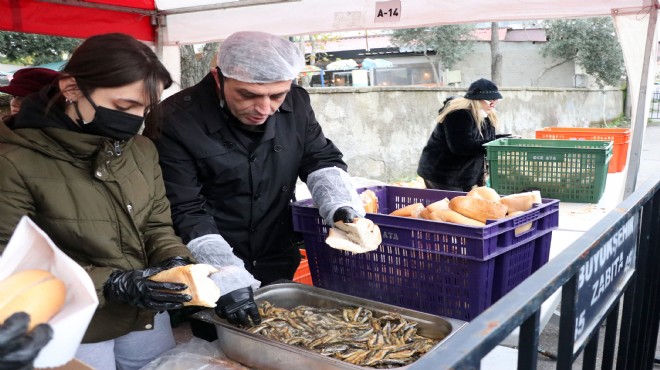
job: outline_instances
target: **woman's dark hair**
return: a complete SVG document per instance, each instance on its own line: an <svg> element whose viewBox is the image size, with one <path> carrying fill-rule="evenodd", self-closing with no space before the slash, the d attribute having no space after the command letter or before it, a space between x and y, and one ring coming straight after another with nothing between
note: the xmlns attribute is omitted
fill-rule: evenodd
<svg viewBox="0 0 660 370"><path fill-rule="evenodd" d="M145 126L144 135L150 137L156 136L160 132L161 116L159 104L160 97L159 90L161 82L165 88L170 87L173 81L168 71L158 59L155 53L146 45L129 35L118 33L111 33L89 37L76 49L64 68L62 73L74 77L80 89L90 94L97 88L104 88L119 87L139 81L144 81L145 91L147 102L147 112L145 112Z"/></svg>

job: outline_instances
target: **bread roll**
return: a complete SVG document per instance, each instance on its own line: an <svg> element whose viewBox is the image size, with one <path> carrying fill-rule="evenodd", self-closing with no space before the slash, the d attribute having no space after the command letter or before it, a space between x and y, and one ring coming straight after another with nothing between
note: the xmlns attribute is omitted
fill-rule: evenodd
<svg viewBox="0 0 660 370"><path fill-rule="evenodd" d="M514 232L516 236L525 232L531 229L533 223L529 221L529 223L519 226L514 229ZM524 213L524 211L515 211L508 214L507 217L514 217Z"/></svg>
<svg viewBox="0 0 660 370"><path fill-rule="evenodd" d="M366 212L369 213L378 213L378 199L375 193L371 190L368 189L359 194Z"/></svg>
<svg viewBox="0 0 660 370"><path fill-rule="evenodd" d="M495 220L505 217L507 210L507 206L499 202L487 200L480 198L468 196L457 196L450 200L449 207L453 210L465 216L479 221L485 224L487 219L491 219Z"/></svg>
<svg viewBox="0 0 660 370"><path fill-rule="evenodd" d="M429 220L431 220L431 212L428 207L422 210L419 215L419 218Z"/></svg>
<svg viewBox="0 0 660 370"><path fill-rule="evenodd" d="M184 306L192 306L215 307L217 302L221 295L220 290L214 281L208 275L218 271L215 267L207 264L189 264L191 265L180 266L165 270L148 278L151 280L160 282L181 283L186 284L188 288L177 293L192 295L192 300L188 302L183 302Z"/></svg>
<svg viewBox="0 0 660 370"><path fill-rule="evenodd" d="M412 217L413 214L419 215L419 214L423 208L425 208L423 204L421 203L415 203L398 209L390 213L391 216Z"/></svg>
<svg viewBox="0 0 660 370"><path fill-rule="evenodd" d="M468 196L475 197L492 201L500 201L500 196L494 189L484 186L480 187L476 187L469 191L466 195Z"/></svg>
<svg viewBox="0 0 660 370"><path fill-rule="evenodd" d="M485 226L485 223L476 220L462 215L461 214L450 209L446 209L444 210L439 210L431 213L431 220L441 221L472 226L482 227Z"/></svg>
<svg viewBox="0 0 660 370"><path fill-rule="evenodd" d="M441 200L430 204L425 207L431 212L434 212L440 210L445 210L449 209L449 198L445 198Z"/></svg>
<svg viewBox="0 0 660 370"><path fill-rule="evenodd" d="M524 193L520 193L509 195L502 197L501 202L507 206L509 213L520 211L525 212L532 208L535 201L535 195L531 192L526 192Z"/></svg>
<svg viewBox="0 0 660 370"><path fill-rule="evenodd" d="M374 250L378 248L382 241L382 237L379 227L370 220L362 218L355 218L352 223L345 223L341 221L335 222L335 228L331 228L326 239L326 243L333 248L349 251L355 253L362 253Z"/></svg>
<svg viewBox="0 0 660 370"><path fill-rule="evenodd" d="M8 317L17 312L26 312L30 317L30 321L28 327L28 331L32 330L36 325L48 322L64 305L66 298L66 288L64 283L48 271L42 270L23 270L12 275L0 282L0 324L4 322Z"/></svg>

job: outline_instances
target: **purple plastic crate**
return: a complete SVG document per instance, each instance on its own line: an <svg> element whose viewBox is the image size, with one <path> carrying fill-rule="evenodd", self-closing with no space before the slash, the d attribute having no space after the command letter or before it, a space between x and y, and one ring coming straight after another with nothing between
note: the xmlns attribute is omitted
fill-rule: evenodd
<svg viewBox="0 0 660 370"><path fill-rule="evenodd" d="M538 270L543 265L548 262L549 258L550 251L551 245L551 238L550 237L546 238L542 238L536 246L532 268L532 273Z"/></svg>
<svg viewBox="0 0 660 370"><path fill-rule="evenodd" d="M544 246L550 244L552 233L547 231L547 233L521 245L495 258L495 274L493 280L493 289L492 304L514 288L539 268L534 266L537 262L539 267L548 261L549 247L546 254Z"/></svg>
<svg viewBox="0 0 660 370"><path fill-rule="evenodd" d="M303 234L314 286L412 309L468 321L475 317L531 274L535 263L543 261L543 256L537 256L547 241L548 247L552 230L558 226L558 200L543 199L543 203L516 217L490 222L483 228L370 213L366 216L380 226L384 241L377 250L362 254L355 254L331 248L325 244L327 227L310 200L292 203L294 229ZM369 187L379 198L380 213L386 213L413 203L420 202L426 205L444 198L452 198L466 193L387 186ZM528 231L516 235L515 227L533 223Z"/></svg>

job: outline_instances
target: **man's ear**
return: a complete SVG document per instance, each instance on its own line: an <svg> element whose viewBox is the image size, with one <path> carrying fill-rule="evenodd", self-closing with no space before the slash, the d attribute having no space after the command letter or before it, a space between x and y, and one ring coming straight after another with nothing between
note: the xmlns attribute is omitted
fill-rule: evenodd
<svg viewBox="0 0 660 370"><path fill-rule="evenodd" d="M81 92L74 77L64 77L59 80L59 84L60 90L63 94L65 98L70 101L76 101L81 97Z"/></svg>

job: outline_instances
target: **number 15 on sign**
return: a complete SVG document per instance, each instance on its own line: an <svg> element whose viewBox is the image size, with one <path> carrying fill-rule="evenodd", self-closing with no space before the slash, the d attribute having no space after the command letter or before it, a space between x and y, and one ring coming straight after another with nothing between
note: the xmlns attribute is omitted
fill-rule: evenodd
<svg viewBox="0 0 660 370"><path fill-rule="evenodd" d="M374 23L385 22L397 22L400 20L401 10L401 1L395 0L396 1L391 1L375 2L375 16Z"/></svg>

